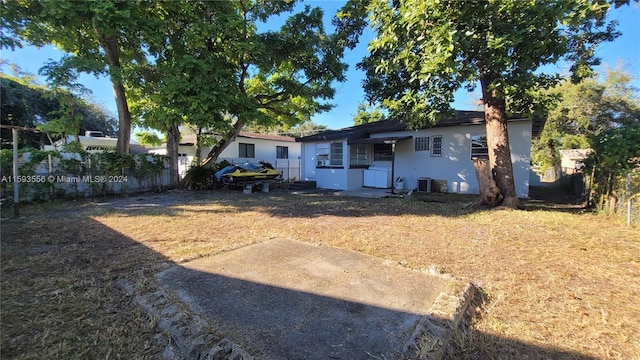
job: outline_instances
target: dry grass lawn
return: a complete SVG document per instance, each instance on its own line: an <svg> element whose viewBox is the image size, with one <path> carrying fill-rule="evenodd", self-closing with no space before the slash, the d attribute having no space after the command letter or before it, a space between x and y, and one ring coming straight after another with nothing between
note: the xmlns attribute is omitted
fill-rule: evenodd
<svg viewBox="0 0 640 360"><path fill-rule="evenodd" d="M436 199L442 202L426 202L413 199L368 199L314 195L301 196L278 192L245 195L238 192L212 191L141 196L102 202L89 201L24 207L22 220L2 220L1 237L1 358L38 358L158 358L162 349L154 339L156 319L151 319L112 285L119 276L148 278L166 266L272 238L284 238L345 248L391 260L409 268L425 269L435 265L443 271L475 283L481 291L467 326L459 332L449 357L477 359L498 358L565 358L640 359L640 231L637 224L630 228L619 221L562 206L529 205L529 211L489 210L463 210L463 204L473 198L449 195Z"/></svg>

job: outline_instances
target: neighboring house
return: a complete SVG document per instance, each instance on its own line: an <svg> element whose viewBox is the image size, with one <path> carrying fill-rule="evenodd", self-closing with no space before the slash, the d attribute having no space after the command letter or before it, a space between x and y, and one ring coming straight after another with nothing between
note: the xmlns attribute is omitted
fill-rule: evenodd
<svg viewBox="0 0 640 360"><path fill-rule="evenodd" d="M585 166L584 162L589 156L591 152L591 149L567 149L563 150L559 150L561 157L561 173L564 175L571 175L580 172Z"/></svg>
<svg viewBox="0 0 640 360"><path fill-rule="evenodd" d="M316 181L318 188L342 190L352 190L366 187L389 188L394 187L398 178L402 179L402 187L407 190L415 189L428 191L430 187L425 186L427 179L437 179L439 184L445 184L447 192L476 194L480 192L471 157L488 157L484 112L458 111L456 118L442 120L435 126L414 131L408 130L406 125L397 121L382 121L325 132L299 139L302 144L302 179ZM531 138L539 133L544 121L513 117L509 119L508 126L516 190L519 197L528 197Z"/></svg>
<svg viewBox="0 0 640 360"><path fill-rule="evenodd" d="M531 186L552 186L556 184L565 176L581 173L585 165L584 161L588 158L592 151L591 149L565 149L563 150L559 150L561 163L560 163L559 167L551 167L547 168L543 171L539 166L533 166L530 178Z"/></svg>
<svg viewBox="0 0 640 360"><path fill-rule="evenodd" d="M255 133L241 131L234 141L218 156L217 163L225 160L234 164L253 163L263 161L271 163L276 169L280 170L284 179L300 179L300 171L301 144L296 142L294 138L285 136ZM179 147L179 173L182 178L191 166L195 156L196 135L183 135ZM149 149L149 152L166 155L166 144ZM212 146L204 146L201 151L201 157L205 158Z"/></svg>
<svg viewBox="0 0 640 360"><path fill-rule="evenodd" d="M105 151L106 150L115 150L117 146L117 138L105 137L101 131L86 131L84 136L78 136L80 143L85 151L92 153ZM64 139L59 140L52 145L46 145L42 148L45 150L61 150L62 146L68 143L75 141L75 136L68 136ZM130 154L146 154L148 149L138 144L130 144Z"/></svg>

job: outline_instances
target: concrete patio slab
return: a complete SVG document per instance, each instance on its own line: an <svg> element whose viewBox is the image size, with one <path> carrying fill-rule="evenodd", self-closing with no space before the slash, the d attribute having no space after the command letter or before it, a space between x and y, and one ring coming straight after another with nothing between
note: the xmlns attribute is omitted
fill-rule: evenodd
<svg viewBox="0 0 640 360"><path fill-rule="evenodd" d="M175 293L195 310L203 314L218 326L221 332L228 334L255 358L270 359L343 359L396 358L416 336L416 327L424 326L426 318L433 315L433 307L451 285L452 279L409 270L386 262L380 259L352 251L285 240L275 239L175 266L157 275L160 285ZM445 319L450 315L440 313Z"/></svg>

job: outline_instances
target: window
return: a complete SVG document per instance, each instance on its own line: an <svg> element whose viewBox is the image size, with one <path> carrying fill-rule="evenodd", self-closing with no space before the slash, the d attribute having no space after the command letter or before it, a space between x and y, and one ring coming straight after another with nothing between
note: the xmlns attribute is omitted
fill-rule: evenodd
<svg viewBox="0 0 640 360"><path fill-rule="evenodd" d="M326 143L322 143L324 144L316 144L316 159L317 163L316 166L321 167L325 166L329 166L329 162L330 144Z"/></svg>
<svg viewBox="0 0 640 360"><path fill-rule="evenodd" d="M416 137L415 140L415 150L416 152L421 151L428 151L429 149L429 142L430 138L428 137Z"/></svg>
<svg viewBox="0 0 640 360"><path fill-rule="evenodd" d="M376 161L392 161L393 154L392 153L392 145L390 144L374 144L374 153L373 160Z"/></svg>
<svg viewBox="0 0 640 360"><path fill-rule="evenodd" d="M488 150L487 139L486 135L471 135L471 158L488 158Z"/></svg>
<svg viewBox="0 0 640 360"><path fill-rule="evenodd" d="M343 166L343 142L336 142L334 143L324 143L316 145L316 167L324 167Z"/></svg>
<svg viewBox="0 0 640 360"><path fill-rule="evenodd" d="M336 143L331 143L330 150L330 165L333 166L343 166L343 143L341 142L334 142Z"/></svg>
<svg viewBox="0 0 640 360"><path fill-rule="evenodd" d="M279 159L288 159L288 147L284 146L276 146L276 158Z"/></svg>
<svg viewBox="0 0 640 360"><path fill-rule="evenodd" d="M253 144L239 143L239 157L242 158L254 158L255 156L255 145Z"/></svg>
<svg viewBox="0 0 640 360"><path fill-rule="evenodd" d="M356 166L367 165L367 146L363 144L356 145L350 145L350 166Z"/></svg>
<svg viewBox="0 0 640 360"><path fill-rule="evenodd" d="M433 136L432 142L433 140L433 142L431 150L431 156L434 157L438 157L442 156L442 136Z"/></svg>

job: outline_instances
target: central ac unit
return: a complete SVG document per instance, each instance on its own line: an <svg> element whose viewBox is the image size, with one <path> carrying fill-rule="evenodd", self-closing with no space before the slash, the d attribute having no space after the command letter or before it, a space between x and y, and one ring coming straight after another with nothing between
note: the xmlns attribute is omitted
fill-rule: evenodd
<svg viewBox="0 0 640 360"><path fill-rule="evenodd" d="M418 177L418 182L417 191L420 192L426 193L430 193L432 192L431 181L433 179L424 177L420 177L419 179Z"/></svg>

